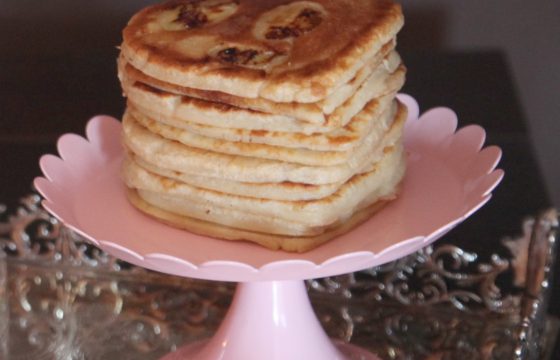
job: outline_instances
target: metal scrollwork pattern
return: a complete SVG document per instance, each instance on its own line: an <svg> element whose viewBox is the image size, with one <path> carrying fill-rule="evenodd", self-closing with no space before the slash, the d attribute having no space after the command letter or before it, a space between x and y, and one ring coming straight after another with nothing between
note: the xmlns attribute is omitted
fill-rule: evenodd
<svg viewBox="0 0 560 360"><path fill-rule="evenodd" d="M375 349L383 359L459 359L541 359L547 345L546 314L550 275L554 260L556 238L558 226L558 213L554 210L550 210L535 219L527 219L523 225L524 232L519 238L505 239L504 243L511 250L512 258L507 260L493 255L490 263L479 263L477 255L447 244L436 248L430 247L394 263L349 275L309 281L309 286L322 310L321 320L332 336ZM523 291L515 295L504 296L495 279L508 270L513 270L515 282ZM326 294L335 294L345 299L346 302L334 304L320 299ZM479 306L466 306L472 302Z"/></svg>
<svg viewBox="0 0 560 360"><path fill-rule="evenodd" d="M0 260L0 358L21 359L137 359L140 353L148 358L157 358L185 342L209 336L214 330L225 313L233 291L231 286L222 285L210 286L204 283L160 275L128 264L114 258L90 245L79 235L66 228L41 208L39 195L29 195L23 199L14 216L4 216L5 221L0 223L0 258L4 252L8 260Z"/></svg>
<svg viewBox="0 0 560 360"><path fill-rule="evenodd" d="M348 298L365 298L378 301L389 299L395 300L404 305L433 305L443 303L450 303L458 309L463 310L468 310L472 304L482 305L496 312L508 312L512 311L515 300L512 296L502 296L500 289L496 284L496 278L509 269L509 261L503 259L496 255L492 255L490 263L480 263L476 254L465 251L458 247L450 245L444 245L436 248L429 246L416 253L392 263L351 274L311 281L310 288L316 291L331 294L339 294ZM475 271L467 271L474 267Z"/></svg>
<svg viewBox="0 0 560 360"><path fill-rule="evenodd" d="M218 325L228 306L231 293L230 287L211 286L178 281L163 283L153 276L140 282L130 276L117 279L96 276L91 272L75 271L69 272L41 267L32 267L27 264L11 263L8 286L11 304L10 323L11 345L10 359L110 359L114 358L127 359L126 354L130 354L130 359L137 358L138 354L155 358L171 351L184 342L191 341L209 336Z"/></svg>
<svg viewBox="0 0 560 360"><path fill-rule="evenodd" d="M87 243L81 236L66 228L56 219L48 214L40 205L41 198L36 193L22 198L21 205L17 210L15 215L8 216L8 221L0 224L0 249L10 256L15 258L49 263L78 266L92 266L112 271L121 269L123 262L119 261Z"/></svg>

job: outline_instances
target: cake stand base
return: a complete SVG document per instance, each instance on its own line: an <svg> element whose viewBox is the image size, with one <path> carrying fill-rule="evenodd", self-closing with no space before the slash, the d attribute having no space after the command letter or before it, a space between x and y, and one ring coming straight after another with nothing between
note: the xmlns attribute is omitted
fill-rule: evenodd
<svg viewBox="0 0 560 360"><path fill-rule="evenodd" d="M297 281L268 281L239 283L231 306L223 322L213 338L185 346L174 352L165 356L160 360L182 360L186 359L207 360L260 360L264 359L277 360L312 360L316 359L333 360L380 360L376 356L358 347L340 342L333 342L324 331L312 308L303 280Z"/></svg>

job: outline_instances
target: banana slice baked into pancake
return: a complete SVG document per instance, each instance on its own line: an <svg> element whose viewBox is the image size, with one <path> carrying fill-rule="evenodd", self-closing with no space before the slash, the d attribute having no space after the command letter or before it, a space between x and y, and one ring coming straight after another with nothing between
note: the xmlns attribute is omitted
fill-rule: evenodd
<svg viewBox="0 0 560 360"><path fill-rule="evenodd" d="M406 156L402 136L408 109L395 98L405 81L406 68L396 50L396 35L403 25L401 8L390 0L174 0L147 7L132 17L124 31L120 54L117 61L118 75L128 106L123 116L122 141L126 154L122 166L122 178L128 189L128 199L138 210L164 223L191 232L220 239L252 242L271 249L298 252L307 251L358 226L396 197L406 170Z"/></svg>
<svg viewBox="0 0 560 360"><path fill-rule="evenodd" d="M316 102L329 96L338 87L352 79L363 65L377 54L387 42L394 38L404 23L400 6L389 0L318 0L314 1L258 0L202 0L198 1L173 1L147 8L134 16L123 33L122 53L127 62L145 74L173 84L204 90L219 91L238 96L250 98L262 97L277 102Z"/></svg>

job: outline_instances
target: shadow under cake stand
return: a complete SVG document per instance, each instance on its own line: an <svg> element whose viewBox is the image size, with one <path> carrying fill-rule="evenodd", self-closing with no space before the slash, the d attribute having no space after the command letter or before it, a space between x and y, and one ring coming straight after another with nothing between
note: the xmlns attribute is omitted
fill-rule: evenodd
<svg viewBox="0 0 560 360"><path fill-rule="evenodd" d="M400 196L364 224L316 249L303 254L295 254L269 250L248 243L217 240L193 234L164 225L138 212L127 201L125 188L119 176L123 153L120 142L121 125L116 119L101 115L90 120L86 128L87 139L74 134L63 135L58 142L59 157L45 154L39 163L45 176L35 179L35 186L44 197L44 207L68 226L108 253L138 266L170 274L201 279L239 282L231 307L216 334L209 340L187 345L162 359L232 360L297 359L378 359L375 355L350 344L331 341L322 328L311 307L304 283L305 279L331 276L360 270L401 258L433 242L468 217L490 199L491 192L503 177L503 172L495 168L501 156L501 149L493 146L482 149L486 134L480 126L469 126L456 131L457 119L453 111L445 108L432 109L420 117L417 103L408 95L399 95L399 99L408 107L409 112L404 135L405 146L408 156L407 172Z"/></svg>

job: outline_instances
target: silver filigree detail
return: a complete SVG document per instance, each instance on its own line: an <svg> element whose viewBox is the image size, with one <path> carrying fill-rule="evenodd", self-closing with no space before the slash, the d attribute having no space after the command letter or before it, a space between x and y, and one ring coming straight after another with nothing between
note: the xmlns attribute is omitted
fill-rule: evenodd
<svg viewBox="0 0 560 360"><path fill-rule="evenodd" d="M321 320L326 328L331 330L330 335L365 346L369 343L383 359L415 359L419 358L456 359L541 359L546 347L547 337L545 333L547 303L551 270L554 262L555 246L558 227L558 213L554 210L548 210L536 218L527 219L523 224L523 235L518 238L505 240L509 248L515 247L512 259L507 260L493 255L490 263L477 263L478 256L446 244L438 248L427 248L395 263L346 276L310 281L310 287L316 296L328 294L343 295L346 300L343 304L317 300L322 310ZM524 271L524 281L522 294L502 296L500 288L496 284L496 278L507 270ZM393 286L401 281L418 281L417 291L424 291L425 296L403 295L404 291L395 289L410 289L403 285ZM467 298L482 306L466 308L460 294L468 294ZM447 284L454 280L454 290L442 283L441 278ZM524 261L515 257L525 253ZM365 274L371 277L369 281L361 275ZM463 272L473 267L475 272ZM375 301L379 301L380 306L373 306ZM443 261L450 255L452 260ZM460 302L458 307L454 297Z"/></svg>
<svg viewBox="0 0 560 360"><path fill-rule="evenodd" d="M390 264L368 269L357 273L311 281L310 286L315 291L332 294L339 294L348 298L356 298L369 299L377 301L392 299L404 305L433 305L443 303L450 303L458 309L467 310L471 308L473 304L486 307L497 312L508 312L512 311L515 300L511 295L503 296L499 288L496 284L496 278L509 269L509 262L496 255L492 255L489 263L481 263L477 255L452 245L444 245L437 247L429 246L405 258Z"/></svg>
<svg viewBox="0 0 560 360"><path fill-rule="evenodd" d="M516 271L524 271L524 294L520 308L520 322L516 329L516 336L519 342L515 350L515 360L528 359L540 359L546 346L546 323L547 311L550 293L550 279L555 262L556 242L559 225L558 212L554 209L550 209L535 219L527 219L524 224L526 229L524 238L528 238L527 255L526 262L517 262ZM527 266L518 266L525 263Z"/></svg>
<svg viewBox="0 0 560 360"><path fill-rule="evenodd" d="M124 262L120 261L91 245L76 233L65 227L41 207L41 199L39 195L33 194L21 199L21 205L17 209L15 215L8 216L7 222L0 223L0 248L13 258L46 263L73 266L90 266L109 271L116 271L121 270L123 266L129 268Z"/></svg>
<svg viewBox="0 0 560 360"><path fill-rule="evenodd" d="M11 359L84 359L137 358L140 354L149 355L153 358L173 350L183 343L210 336L225 313L232 293L231 287L205 285L198 282L174 278L166 281L165 277L152 275L141 281L132 273L115 277L101 276L88 270L61 271L56 268L49 269L19 262L10 262L10 280L8 284L11 302L10 331L14 336L11 346Z"/></svg>

